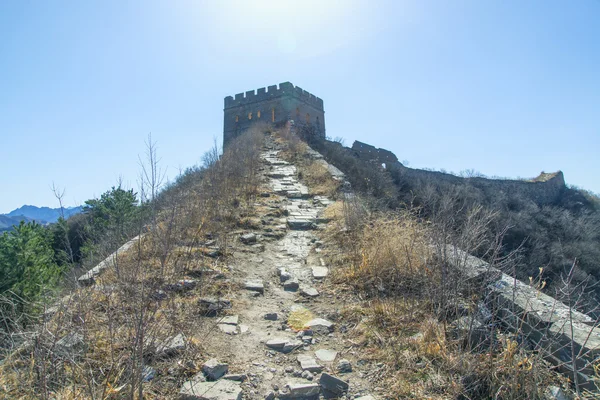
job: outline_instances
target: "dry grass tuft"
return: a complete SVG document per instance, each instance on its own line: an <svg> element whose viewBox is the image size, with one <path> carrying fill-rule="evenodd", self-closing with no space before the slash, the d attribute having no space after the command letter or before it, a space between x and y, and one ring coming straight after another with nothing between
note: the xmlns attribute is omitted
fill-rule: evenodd
<svg viewBox="0 0 600 400"><path fill-rule="evenodd" d="M331 222L338 222L343 221L344 215L344 201L338 200L327 207L323 212L323 216ZM336 224L338 229L340 227Z"/></svg>
<svg viewBox="0 0 600 400"><path fill-rule="evenodd" d="M311 312L312 311L302 307L300 307L291 311L288 318L288 324L292 330L299 331L305 329L305 325L315 317Z"/></svg>
<svg viewBox="0 0 600 400"><path fill-rule="evenodd" d="M299 167L300 171L299 176L308 187L311 194L316 195L323 195L331 198L335 196L341 185L340 181L333 179L331 174L321 162L312 160L306 160L305 162L300 164Z"/></svg>
<svg viewBox="0 0 600 400"><path fill-rule="evenodd" d="M387 390L386 398L435 399L472 399L487 398L510 399L541 399L548 384L564 384L540 356L516 346L515 337L504 337L499 340L490 340L473 352L465 347L465 339L471 332L456 331L446 314L440 312L438 301L442 284L442 275L431 252L429 228L420 222L413 213L407 211L383 214L354 213L350 219L347 214L354 208L337 202L326 211L335 218L336 224L331 224L326 233L326 239L329 243L325 254L330 264L335 265L333 276L337 291L343 291L357 299L341 311L341 320L350 327L347 339L361 351L361 356L373 363L372 379ZM471 299L460 299L466 304L471 304Z"/></svg>
<svg viewBox="0 0 600 400"><path fill-rule="evenodd" d="M338 279L368 292L376 291L385 292L402 290L414 292L423 290L426 286L429 270L426 265L431 258L431 251L426 239L427 230L406 212L376 219L365 224L357 237L349 237L348 240L357 241L358 246L354 246L354 258L349 267L338 269Z"/></svg>

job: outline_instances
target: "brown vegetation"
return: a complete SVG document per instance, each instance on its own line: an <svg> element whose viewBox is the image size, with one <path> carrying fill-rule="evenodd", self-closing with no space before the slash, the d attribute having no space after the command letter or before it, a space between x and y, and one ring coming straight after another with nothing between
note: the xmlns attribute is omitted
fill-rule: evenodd
<svg viewBox="0 0 600 400"><path fill-rule="evenodd" d="M467 295L482 290L472 283L469 292L459 278L446 270L437 253L435 244L439 237L440 224L419 221L418 213L406 211L393 213L354 211L352 203L342 207L337 202L327 214L338 217L327 231L328 261L336 266L334 279L340 292L355 299L342 312L343 322L350 326L349 340L374 362L384 362L379 371L380 385L389 389L388 398L473 399L487 398L508 399L542 399L549 384L562 385L566 379L553 372L540 353L528 351L517 344L518 335L508 335L493 330L487 334L477 328L475 317L480 310L477 296ZM467 230L471 233L487 223L485 216L475 213Z"/></svg>
<svg viewBox="0 0 600 400"><path fill-rule="evenodd" d="M227 272L223 259L228 251L232 228L249 223L252 218L255 199L260 190L259 158L264 138L263 128L258 127L231 142L221 157L216 147L204 156L204 166L186 171L176 182L160 192L160 174L154 149L150 145L148 162L143 171L143 188L151 213L138 231L146 232L127 253L117 255L115 266L96 279L95 286L77 288L56 303L56 307L29 325L30 332L14 332L15 337L27 338L15 349L8 349L9 354L0 366L0 391L10 399L161 398L176 391L187 378L197 372L206 336L210 330L197 302L204 296L226 297L233 288L229 282L218 278ZM184 335L185 347L179 350L181 361L174 367L160 351L166 341L180 334ZM150 381L145 380L146 367L151 361L158 377ZM74 347L65 351L65 338L73 338Z"/></svg>
<svg viewBox="0 0 600 400"><path fill-rule="evenodd" d="M321 195L333 198L335 197L342 182L334 179L322 160L316 160L312 157L308 156L309 147L302 141L298 135L292 132L287 128L277 131L277 142L284 147L281 156L289 162L294 164L298 169L298 178L302 180L307 186L311 195Z"/></svg>

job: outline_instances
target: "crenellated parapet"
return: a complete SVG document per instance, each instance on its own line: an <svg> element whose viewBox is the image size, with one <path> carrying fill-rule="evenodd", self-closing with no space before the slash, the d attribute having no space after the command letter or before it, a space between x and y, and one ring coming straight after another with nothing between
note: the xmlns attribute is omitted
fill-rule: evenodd
<svg viewBox="0 0 600 400"><path fill-rule="evenodd" d="M480 189L490 197L496 197L500 195L527 197L540 205L551 205L557 202L566 187L563 173L559 171L554 173L541 173L538 177L528 180L492 179L481 177L462 177L442 172L410 168L402 165L391 151L373 146L356 140L350 150L357 157L367 161L371 161L380 164L385 164L386 168L394 169L408 182L425 182L437 186L446 184L457 185L470 184Z"/></svg>
<svg viewBox="0 0 600 400"><path fill-rule="evenodd" d="M318 109L323 110L323 100L298 86L294 86L291 82L285 82L279 84L248 91L244 93L239 93L234 96L227 96L224 100L224 108L226 109L249 105L255 103L273 100L283 96L293 97Z"/></svg>
<svg viewBox="0 0 600 400"><path fill-rule="evenodd" d="M312 132L319 136L325 137L324 105L322 99L289 82L284 82L279 84L248 91L224 98L224 133L223 142L225 146L232 139L253 126L257 123L268 123L275 126L284 126L289 120L294 120L296 126L310 127Z"/></svg>

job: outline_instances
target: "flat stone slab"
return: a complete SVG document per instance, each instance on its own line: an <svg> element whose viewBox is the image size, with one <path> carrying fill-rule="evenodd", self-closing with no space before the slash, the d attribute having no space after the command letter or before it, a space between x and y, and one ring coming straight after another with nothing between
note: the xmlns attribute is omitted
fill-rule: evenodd
<svg viewBox="0 0 600 400"><path fill-rule="evenodd" d="M304 329L310 329L317 333L322 334L327 334L333 331L334 324L331 322L322 318L315 318L304 325Z"/></svg>
<svg viewBox="0 0 600 400"><path fill-rule="evenodd" d="M304 219L292 218L288 218L286 222L290 230L309 230L314 228L314 220L312 219Z"/></svg>
<svg viewBox="0 0 600 400"><path fill-rule="evenodd" d="M333 362L337 356L337 352L332 350L324 349L320 349L316 351L315 350L315 354L318 359L324 362Z"/></svg>
<svg viewBox="0 0 600 400"><path fill-rule="evenodd" d="M322 279L326 277L328 275L329 271L327 267L315 266L313 267L312 268L312 274L315 279Z"/></svg>
<svg viewBox="0 0 600 400"><path fill-rule="evenodd" d="M236 381L242 382L246 380L248 377L248 375L246 374L230 374L223 376L223 378L221 379Z"/></svg>
<svg viewBox="0 0 600 400"><path fill-rule="evenodd" d="M217 323L217 327L223 332L230 335L234 335L237 334L237 327L236 325L226 324L219 323L218 325Z"/></svg>
<svg viewBox="0 0 600 400"><path fill-rule="evenodd" d="M181 400L242 400L242 390L239 382L230 380L221 380L214 382L204 382L191 380L184 383L179 392Z"/></svg>
<svg viewBox="0 0 600 400"><path fill-rule="evenodd" d="M320 387L318 383L308 383L305 381L301 381L292 381L288 382L286 386L287 386L290 391L289 396L292 398L298 398L316 396L320 393Z"/></svg>
<svg viewBox="0 0 600 400"><path fill-rule="evenodd" d="M244 286L246 290L253 291L261 293L264 293L264 284L262 280L249 280L251 281L246 281Z"/></svg>
<svg viewBox="0 0 600 400"><path fill-rule="evenodd" d="M317 364L316 360L312 357L305 354L301 354L297 356L297 360L300 364L303 371L316 372L321 372L323 368L321 365Z"/></svg>
<svg viewBox="0 0 600 400"><path fill-rule="evenodd" d="M78 278L79 283L83 285L93 285L95 282L95 278L101 274L105 270L114 266L117 263L119 254L125 252L144 236L143 234L135 237L124 244L120 248L110 255L89 271Z"/></svg>
<svg viewBox="0 0 600 400"><path fill-rule="evenodd" d="M213 358L205 362L202 367L202 371L208 380L213 380L213 381L217 380L226 374L228 370L228 364L219 362L217 359Z"/></svg>
<svg viewBox="0 0 600 400"><path fill-rule="evenodd" d="M315 297L319 296L319 293L317 289L313 287L303 287L300 292L303 296L312 298Z"/></svg>
<svg viewBox="0 0 600 400"><path fill-rule="evenodd" d="M348 383L336 377L326 373L323 373L320 378L319 381L320 386L325 390L337 395L340 395L348 391L349 387Z"/></svg>
<svg viewBox="0 0 600 400"><path fill-rule="evenodd" d="M286 342L281 351L284 353L288 353L298 348L303 346L303 341L299 340L291 340L291 341Z"/></svg>
<svg viewBox="0 0 600 400"><path fill-rule="evenodd" d="M269 340L264 344L268 347L275 350L281 350L289 340L285 338L274 338Z"/></svg>
<svg viewBox="0 0 600 400"><path fill-rule="evenodd" d="M185 336L181 333L164 341L162 344L158 346L157 351L158 355L163 356L172 356L177 354L182 351L186 348Z"/></svg>
<svg viewBox="0 0 600 400"><path fill-rule="evenodd" d="M239 320L239 316L238 315L234 315L232 316L226 316L222 318L219 320L219 324L238 325Z"/></svg>
<svg viewBox="0 0 600 400"><path fill-rule="evenodd" d="M282 338L276 338L266 341L265 345L270 348L284 353L288 353L303 345L303 341L293 339L293 340Z"/></svg>

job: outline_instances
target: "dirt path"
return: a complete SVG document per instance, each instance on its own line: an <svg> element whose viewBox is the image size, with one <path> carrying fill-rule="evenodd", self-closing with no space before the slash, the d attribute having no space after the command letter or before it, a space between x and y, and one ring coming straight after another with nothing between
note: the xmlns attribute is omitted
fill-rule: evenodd
<svg viewBox="0 0 600 400"><path fill-rule="evenodd" d="M240 282L241 289L234 296L232 313L212 330L208 351L218 360L229 364L229 375L210 383L187 382L182 390L196 394L202 390L212 390L213 396L191 398L239 399L241 392L244 399L306 398L363 398L377 391L368 383L369 367L353 353L350 343L345 343L342 337L345 327L335 324L342 302L328 292L328 269L319 255L322 243L319 239L319 232L327 222L320 216L331 200L323 197L310 197L308 188L296 180L296 168L279 158L277 145L269 141L263 156L270 194L264 194L268 211L261 215L264 230L243 236L244 242L234 254L230 262L236 281ZM286 211L284 218L276 214L282 207Z"/></svg>

